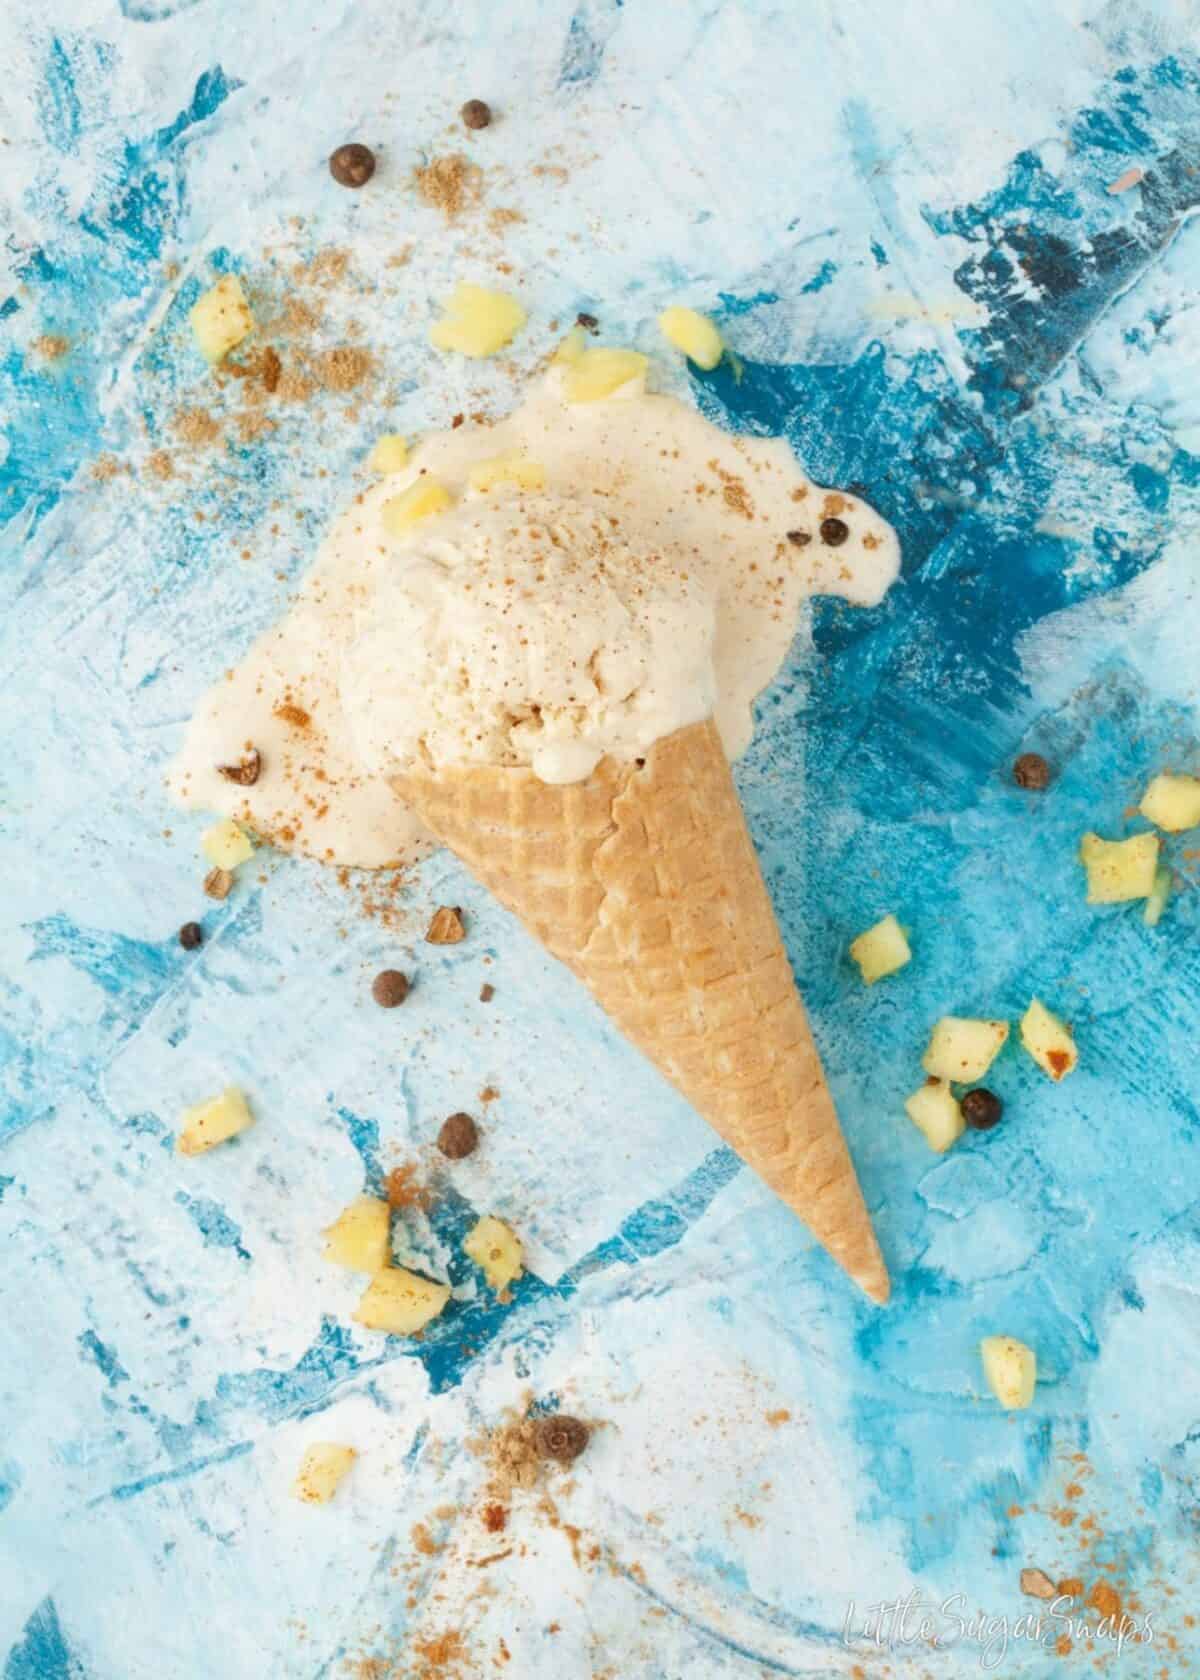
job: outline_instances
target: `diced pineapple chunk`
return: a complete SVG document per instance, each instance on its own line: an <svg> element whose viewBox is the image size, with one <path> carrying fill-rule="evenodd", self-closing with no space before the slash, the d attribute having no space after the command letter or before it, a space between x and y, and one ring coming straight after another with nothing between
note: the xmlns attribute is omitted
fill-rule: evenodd
<svg viewBox="0 0 1200 1680"><path fill-rule="evenodd" d="M972 1083L982 1078L1009 1036L1009 1024L1002 1021L959 1018L948 1016L938 1021L933 1029L928 1047L921 1063L929 1075L959 1083Z"/></svg>
<svg viewBox="0 0 1200 1680"><path fill-rule="evenodd" d="M486 493L499 484L511 483L525 489L538 490L544 488L546 481L545 467L541 462L513 453L478 462L469 470L468 483L473 490Z"/></svg>
<svg viewBox="0 0 1200 1680"><path fill-rule="evenodd" d="M996 1398L1004 1409L1025 1409L1032 1402L1036 1382L1037 1360L1033 1350L1015 1338L1007 1336L993 1336L982 1339L980 1350L985 1377Z"/></svg>
<svg viewBox="0 0 1200 1680"><path fill-rule="evenodd" d="M385 531L391 536L401 536L418 523L443 511L452 505L452 498L448 490L438 481L429 477L421 477L399 495L385 502L381 510L381 518Z"/></svg>
<svg viewBox="0 0 1200 1680"><path fill-rule="evenodd" d="M965 1131L965 1123L960 1104L955 1098L946 1080L930 1078L906 1100L905 1108L910 1118L923 1134L930 1148L939 1153L947 1151Z"/></svg>
<svg viewBox="0 0 1200 1680"><path fill-rule="evenodd" d="M1020 1033L1022 1045L1045 1072L1056 1082L1060 1081L1076 1068L1078 1054L1074 1039L1067 1025L1035 998L1030 1004L1020 1023Z"/></svg>
<svg viewBox="0 0 1200 1680"><path fill-rule="evenodd" d="M673 306L660 313L658 324L666 339L703 370L710 370L718 364L724 351L724 345L719 331L710 319L690 307Z"/></svg>
<svg viewBox="0 0 1200 1680"><path fill-rule="evenodd" d="M569 402L589 402L605 398L636 381L643 382L649 359L641 353L623 349L598 347L584 350L567 368L564 387L566 397Z"/></svg>
<svg viewBox="0 0 1200 1680"><path fill-rule="evenodd" d="M483 1269L488 1285L499 1294L504 1292L510 1283L522 1276L523 1250L520 1240L507 1224L496 1217L488 1215L480 1219L465 1239L464 1250L468 1257Z"/></svg>
<svg viewBox="0 0 1200 1680"><path fill-rule="evenodd" d="M321 1442L310 1445L306 1450L292 1485L293 1496L302 1502L317 1504L327 1503L334 1497L339 1485L357 1457L356 1449L338 1443Z"/></svg>
<svg viewBox="0 0 1200 1680"><path fill-rule="evenodd" d="M555 364L569 364L578 361L585 349L587 342L587 336L583 328L575 326L561 340L551 359Z"/></svg>
<svg viewBox="0 0 1200 1680"><path fill-rule="evenodd" d="M506 294L461 282L446 306L446 314L430 330L430 340L437 349L455 351L475 359L490 356L508 343L527 320L526 312L516 300Z"/></svg>
<svg viewBox="0 0 1200 1680"><path fill-rule="evenodd" d="M189 314L189 321L200 350L210 364L217 364L252 331L255 323L240 281L236 275L225 275L195 303Z"/></svg>
<svg viewBox="0 0 1200 1680"><path fill-rule="evenodd" d="M231 1085L218 1095L184 1111L182 1128L176 1139L176 1152L190 1156L202 1153L239 1134L254 1124L254 1117L241 1090Z"/></svg>
<svg viewBox="0 0 1200 1680"><path fill-rule="evenodd" d="M905 933L893 914L889 914L851 943L849 949L850 956L859 965L864 982L869 985L905 966L911 959L911 950Z"/></svg>
<svg viewBox="0 0 1200 1680"><path fill-rule="evenodd" d="M1180 832L1200 825L1200 779L1190 775L1176 775L1163 773L1153 778L1146 791L1139 808L1142 815L1156 826L1169 832Z"/></svg>
<svg viewBox="0 0 1200 1680"><path fill-rule="evenodd" d="M376 441L368 463L371 470L385 475L395 473L403 469L408 459L407 441L400 434L383 434Z"/></svg>
<svg viewBox="0 0 1200 1680"><path fill-rule="evenodd" d="M1159 855L1159 838L1151 833L1139 834L1122 841L1107 841L1090 832L1080 841L1080 858L1087 871L1087 901L1094 904L1123 902L1146 898L1153 888Z"/></svg>
<svg viewBox="0 0 1200 1680"><path fill-rule="evenodd" d="M246 832L232 819L224 819L206 830L201 837L201 848L208 861L217 868L232 871L254 855L254 846Z"/></svg>
<svg viewBox="0 0 1200 1680"><path fill-rule="evenodd" d="M387 1201L364 1194L349 1204L324 1233L327 1239L323 1257L336 1264L373 1275L383 1270L390 1257L390 1211Z"/></svg>
<svg viewBox="0 0 1200 1680"><path fill-rule="evenodd" d="M1170 870L1161 866L1156 872L1152 889L1146 901L1143 918L1146 925L1152 927L1157 926L1171 894L1173 882Z"/></svg>
<svg viewBox="0 0 1200 1680"><path fill-rule="evenodd" d="M360 1300L352 1318L367 1329L397 1335L413 1335L442 1312L450 1296L449 1285L435 1282L402 1268L394 1267L382 1270L375 1276Z"/></svg>

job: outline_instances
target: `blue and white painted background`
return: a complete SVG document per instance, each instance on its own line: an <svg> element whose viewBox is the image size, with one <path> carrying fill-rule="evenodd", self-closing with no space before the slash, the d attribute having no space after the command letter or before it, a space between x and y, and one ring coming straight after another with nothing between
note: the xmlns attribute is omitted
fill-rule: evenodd
<svg viewBox="0 0 1200 1680"><path fill-rule="evenodd" d="M1150 1649L1009 1647L998 1673L1194 1674L1199 1481L1200 917L1183 844L1172 848L1182 887L1159 927L1085 905L1074 849L1084 828L1121 833L1146 776L1165 763L1196 769L1200 422L1200 50L1186 0L840 0L596 0L444 5L298 0L9 0L0 19L4 243L0 271L0 903L0 1670L6 1680L381 1676L712 1677L975 1673L979 1649L844 1647L845 1611L910 1590L1015 1620L1021 1567L1111 1585L1158 1630ZM305 862L263 854L224 906L200 898L196 822L165 806L160 775L196 695L279 610L330 515L356 491L371 437L503 408L577 309L656 355L657 377L733 429L786 433L817 479L861 486L902 532L905 579L872 614L823 605L762 711L739 781L896 1286L886 1312L860 1301L791 1219L610 1031L584 997L443 857L410 886L397 930L362 916L359 892ZM491 1083L487 1147L403 1233L400 1254L465 1277L455 1247L474 1210L497 1210L526 1236L533 1272L504 1309L469 1290L420 1344L374 1340L348 1324L358 1281L322 1265L317 1229ZM170 428L180 407L222 408L186 334L185 309L216 270L239 270L260 310L324 247L351 253L311 342L369 344L382 365L371 391L270 408L276 430L189 451ZM935 1160L901 1112L930 1021L945 1011L1017 1014L1035 989L1076 1023L1082 1069L1056 1090L1013 1050L996 1067L1005 1124ZM527 1393L606 1422L556 1507L580 1540L518 1501L497 1563L473 1507L484 1473L465 1443ZM500 262L532 313L511 362L480 370L430 352L426 325L451 278L496 282ZM746 369L692 380L658 353L654 314L676 300L713 310ZM250 1092L260 1124L236 1145L189 1163L171 1153L179 1109L231 1080ZM1006 1418L983 1393L975 1346L989 1329L1022 1335L1042 1360L1034 1408ZM414 196L412 168L461 147L485 169L484 207L452 224ZM867 992L846 964L846 940L889 908L916 930L913 967ZM312 1438L352 1440L363 1455L334 1506L311 1511L286 1496L298 1455ZM339 191L323 158L349 137L375 145L382 167L365 193ZM1018 794L1004 767L1031 746L1062 767L1049 796ZM419 977L405 1010L384 1016L368 999L372 973L395 962ZM472 936L456 950L419 942L431 905L467 905ZM453 115L473 95L504 113L486 134L462 136ZM174 931L203 913L206 944L186 955ZM461 1633L462 1660L430 1657L445 1632ZM499 238L488 211L518 209Z"/></svg>

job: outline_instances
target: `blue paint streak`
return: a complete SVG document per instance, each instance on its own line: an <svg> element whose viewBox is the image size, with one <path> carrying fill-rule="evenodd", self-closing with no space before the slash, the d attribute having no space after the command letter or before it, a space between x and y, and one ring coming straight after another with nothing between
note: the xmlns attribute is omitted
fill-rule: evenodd
<svg viewBox="0 0 1200 1680"><path fill-rule="evenodd" d="M362 1161L364 1173L364 1193L378 1195L383 1193L385 1177L380 1156L380 1141L379 1124L377 1120L360 1116L342 1105L335 1109L336 1116L346 1129L350 1142Z"/></svg>
<svg viewBox="0 0 1200 1680"><path fill-rule="evenodd" d="M570 21L559 67L557 82L560 89L573 89L588 85L600 74L607 44L619 21L622 0L590 0L578 7Z"/></svg>
<svg viewBox="0 0 1200 1680"><path fill-rule="evenodd" d="M779 293L769 290L760 290L750 294L741 295L724 292L718 292L721 315L728 318L735 318L747 315L757 308L777 304L780 300Z"/></svg>
<svg viewBox="0 0 1200 1680"><path fill-rule="evenodd" d="M818 292L828 286L838 272L839 265L831 259L826 259L808 282L801 286L800 290L802 294L809 294Z"/></svg>
<svg viewBox="0 0 1200 1680"><path fill-rule="evenodd" d="M5 1192L16 1182L15 1177L6 1175L0 1174L0 1204L3 1203Z"/></svg>
<svg viewBox="0 0 1200 1680"><path fill-rule="evenodd" d="M87 204L51 251L35 247L20 254L15 263L17 278L37 292L39 316L73 346L64 361L47 368L15 345L0 351L0 410L4 410L10 453L0 466L0 504L6 518L26 514L34 530L57 501L78 467L94 453L104 424L98 397L111 378L111 358L97 359L88 347L95 318L139 298L144 314L152 306L158 267L167 242L174 238L185 201L179 165L188 134L214 114L241 84L217 66L201 74L189 103L174 120L140 140L126 139L113 186ZM42 117L52 144L67 152L76 150L87 119L78 92L78 66L85 62L90 82L102 87L110 50L82 37L79 43L58 38L52 43L44 86ZM0 321L18 313L21 304L16 295L0 301Z"/></svg>
<svg viewBox="0 0 1200 1680"><path fill-rule="evenodd" d="M174 953L166 947L147 941L136 940L110 930L82 925L64 913L57 913L26 925L35 945L29 961L38 962L60 957L91 978L118 1007L120 1016L132 1023L142 1019L169 984L175 965Z"/></svg>
<svg viewBox="0 0 1200 1680"><path fill-rule="evenodd" d="M216 1202L203 1197L193 1196L182 1190L175 1193L175 1202L183 1207L201 1234L206 1248L231 1248L242 1261L250 1262L251 1254L243 1245L241 1228Z"/></svg>
<svg viewBox="0 0 1200 1680"><path fill-rule="evenodd" d="M95 1332L89 1329L78 1337L78 1345L82 1353L91 1360L105 1377L111 1387L129 1380L128 1373L123 1366L115 1350L102 1342Z"/></svg>
<svg viewBox="0 0 1200 1680"><path fill-rule="evenodd" d="M253 1451L254 1442L242 1441L221 1450L176 1466L171 1469L154 1473L114 1487L106 1494L89 1501L89 1509L110 1500L123 1503L159 1486L187 1479L211 1467L237 1459Z"/></svg>
<svg viewBox="0 0 1200 1680"><path fill-rule="evenodd" d="M10 1651L4 1668L4 1680L86 1680L86 1673L80 1660L70 1647L62 1628L54 1601L47 1596L41 1603L27 1622L20 1639Z"/></svg>
<svg viewBox="0 0 1200 1680"><path fill-rule="evenodd" d="M1120 72L1108 85L1098 106L1082 112L1071 127L1069 156L1061 174L1051 174L1035 151L1018 154L1003 185L977 202L945 211L926 211L926 221L937 233L958 235L978 248L955 272L959 288L990 311L986 326L960 334L973 367L971 387L981 394L989 411L1017 414L1030 406L1035 394L1106 306L1137 279L1174 237L1182 218L1200 203L1200 185L1191 163L1200 144L1200 60L1169 57L1148 68ZM1109 197L1102 189L1132 159L1158 153L1138 192ZM1163 152L1154 138L1169 135L1172 149Z"/></svg>
<svg viewBox="0 0 1200 1680"><path fill-rule="evenodd" d="M13 1460L0 1460L0 1514L9 1506L22 1484L22 1477L19 1466Z"/></svg>

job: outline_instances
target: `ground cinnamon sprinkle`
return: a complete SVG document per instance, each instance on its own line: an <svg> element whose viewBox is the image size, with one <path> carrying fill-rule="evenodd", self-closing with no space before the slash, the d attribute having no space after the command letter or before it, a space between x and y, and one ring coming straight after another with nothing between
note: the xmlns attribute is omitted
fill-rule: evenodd
<svg viewBox="0 0 1200 1680"><path fill-rule="evenodd" d="M179 410L172 419L172 428L184 444L201 447L215 443L220 435L220 426L207 410L190 407Z"/></svg>
<svg viewBox="0 0 1200 1680"><path fill-rule="evenodd" d="M780 1409L766 1412L765 1420L769 1426L773 1428L778 1427L791 1419L791 1412L787 1409Z"/></svg>
<svg viewBox="0 0 1200 1680"><path fill-rule="evenodd" d="M91 477L98 482L108 482L125 470L121 462L111 455L106 454L98 457L91 467Z"/></svg>
<svg viewBox="0 0 1200 1680"><path fill-rule="evenodd" d="M312 722L310 713L303 708L291 702L282 702L273 708L274 715L284 722L296 728L305 729L309 728Z"/></svg>
<svg viewBox="0 0 1200 1680"><path fill-rule="evenodd" d="M174 462L169 452L162 448L151 453L147 458L144 464L145 473L150 477L161 482L168 480L174 476Z"/></svg>
<svg viewBox="0 0 1200 1680"><path fill-rule="evenodd" d="M434 1556L439 1549L428 1527L424 1523L416 1522L410 1532L413 1545L415 1550L423 1556Z"/></svg>
<svg viewBox="0 0 1200 1680"><path fill-rule="evenodd" d="M490 1534L503 1531L507 1524L508 1514L506 1507L498 1503L490 1503L483 1508L482 1517L484 1526Z"/></svg>
<svg viewBox="0 0 1200 1680"><path fill-rule="evenodd" d="M407 1163L393 1168L387 1176L385 1188L386 1198L391 1209L425 1208L428 1204L428 1192L417 1181L415 1164Z"/></svg>
<svg viewBox="0 0 1200 1680"><path fill-rule="evenodd" d="M318 353L313 360L313 367L318 381L324 389L337 392L346 392L357 388L373 372L374 358L370 351L359 347L339 346Z"/></svg>
<svg viewBox="0 0 1200 1680"><path fill-rule="evenodd" d="M1086 1601L1088 1606L1098 1611L1102 1617L1117 1617L1121 1611L1121 1597L1109 1583L1097 1580L1093 1586Z"/></svg>
<svg viewBox="0 0 1200 1680"><path fill-rule="evenodd" d="M70 348L70 341L64 336L52 334L44 334L37 338L31 347L34 352L47 361L54 361L62 358Z"/></svg>
<svg viewBox="0 0 1200 1680"><path fill-rule="evenodd" d="M469 1655L460 1631L450 1630L441 1634L423 1639L413 1639L412 1650L418 1664L411 1671L411 1680L452 1680L470 1670L463 1670Z"/></svg>
<svg viewBox="0 0 1200 1680"><path fill-rule="evenodd" d="M457 218L468 206L476 204L482 195L483 171L463 154L456 153L434 158L414 171L413 180L419 197L424 204L440 211L449 219Z"/></svg>

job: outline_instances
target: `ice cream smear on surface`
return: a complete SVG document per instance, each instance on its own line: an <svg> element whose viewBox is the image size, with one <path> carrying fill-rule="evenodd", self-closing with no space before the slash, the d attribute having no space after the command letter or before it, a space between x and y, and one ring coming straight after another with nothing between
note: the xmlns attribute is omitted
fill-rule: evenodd
<svg viewBox="0 0 1200 1680"><path fill-rule="evenodd" d="M835 595L862 606L878 603L898 573L899 547L891 527L858 497L825 490L807 480L784 440L732 437L674 398L648 394L638 379L599 401L567 402L560 368L551 368L509 418L491 425L462 425L428 437L336 521L292 607L203 698L168 779L180 803L240 818L274 843L343 865L373 867L419 858L432 842L387 779L408 766L525 765L547 783L582 781L604 756L631 760L680 727L713 716L730 759L751 739L753 702L783 663L809 595ZM396 505L410 486L442 487L441 510L407 523ZM235 774L253 749L261 761L254 781Z"/></svg>

